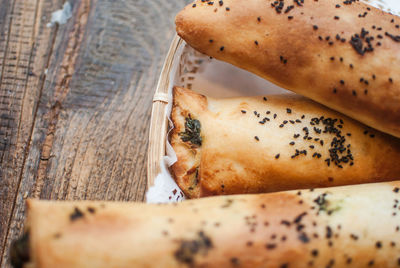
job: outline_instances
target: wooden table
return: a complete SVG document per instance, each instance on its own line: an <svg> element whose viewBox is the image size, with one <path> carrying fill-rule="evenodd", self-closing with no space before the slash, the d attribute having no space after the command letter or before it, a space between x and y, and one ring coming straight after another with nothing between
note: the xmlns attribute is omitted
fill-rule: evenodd
<svg viewBox="0 0 400 268"><path fill-rule="evenodd" d="M80 199L142 201L146 190L146 157L152 98L164 58L174 33L174 16L189 0L71 0L73 14L66 24L47 27L53 12L63 7L64 0L0 0L0 202L0 267L9 267L8 249L12 240L22 233L25 210L25 198L32 198L70 200Z"/></svg>

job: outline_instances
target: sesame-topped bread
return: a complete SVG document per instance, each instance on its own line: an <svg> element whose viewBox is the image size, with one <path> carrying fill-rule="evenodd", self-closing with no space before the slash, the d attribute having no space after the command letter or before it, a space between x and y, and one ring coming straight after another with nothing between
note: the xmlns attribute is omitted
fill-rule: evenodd
<svg viewBox="0 0 400 268"><path fill-rule="evenodd" d="M176 17L176 28L178 35L194 48L203 53L250 71L283 87L310 98L331 108L358 120L372 127L400 138L400 18L355 0L278 0L235 0L207 1L199 0L184 8Z"/></svg>
<svg viewBox="0 0 400 268"><path fill-rule="evenodd" d="M14 243L12 254L15 267L34 268L84 268L185 267L300 268L312 267L321 268L329 267L364 268L368 267L395 268L400 267L400 182L393 182L332 188L253 195L223 196L186 201L176 204L152 205L135 203L77 202L64 202L29 200L27 225L29 232L18 242Z"/></svg>
<svg viewBox="0 0 400 268"><path fill-rule="evenodd" d="M171 168L172 175L187 197L192 198L212 195L254 193L258 193L316 187L323 187L394 180L400 178L400 140L372 129L354 120L299 95L289 94L254 97L245 97L226 99L211 99L187 89L175 87L173 94L173 104L171 116L174 126L170 136L170 142L177 155L178 160Z"/></svg>

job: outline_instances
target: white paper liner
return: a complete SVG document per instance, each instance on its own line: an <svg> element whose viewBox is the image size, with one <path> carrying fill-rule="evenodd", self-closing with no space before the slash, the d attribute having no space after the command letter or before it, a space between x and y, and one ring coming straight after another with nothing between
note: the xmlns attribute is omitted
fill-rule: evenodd
<svg viewBox="0 0 400 268"><path fill-rule="evenodd" d="M196 51L184 42L178 49L174 57L169 79L170 83L168 86L168 104L166 108L169 117L172 106L172 90L173 86L180 86L191 89L201 94L216 98L224 98L242 96L252 96L282 93L292 93L269 82L253 74L229 64L215 59L211 59L207 56ZM176 155L167 138L166 151L166 156L164 156L161 168L161 173L156 176L154 186L151 186L146 194L146 201L149 203L165 203L182 201L186 198L173 179L168 169L172 165L177 161ZM367 3L397 15L400 15L400 0L363 0ZM174 126L169 118L170 128Z"/></svg>

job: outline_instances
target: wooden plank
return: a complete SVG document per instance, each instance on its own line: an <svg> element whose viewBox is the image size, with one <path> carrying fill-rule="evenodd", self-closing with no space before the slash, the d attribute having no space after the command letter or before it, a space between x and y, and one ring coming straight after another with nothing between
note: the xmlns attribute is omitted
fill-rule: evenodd
<svg viewBox="0 0 400 268"><path fill-rule="evenodd" d="M29 0L15 0L9 2L3 1L1 7L5 7L5 13L1 14L0 22L2 33L0 41L0 68L1 72L0 81L0 187L0 246L3 250L7 242L6 238L10 227L10 219L15 207L15 200L20 183L31 136L38 102L40 97L43 79L43 71L47 65L48 57L45 56L53 44L38 42L39 39L50 40L52 35L52 29L40 28L41 15L50 13L53 8L53 1L48 1L44 6L43 1ZM0 256L0 265L3 260ZM39 51L42 55L38 56Z"/></svg>
<svg viewBox="0 0 400 268"><path fill-rule="evenodd" d="M25 209L24 204L26 197L37 197L45 199L60 199L64 200L89 199L143 201L146 188L146 156L150 118L151 102L163 61L174 33L173 19L176 12L186 4L184 0L163 1L159 0L122 0L118 1L104 0L77 0L73 2L73 17L64 25L50 29L45 26L49 19L43 20L41 15L36 27L38 41L52 45L35 49L35 56L42 58L49 57L47 66L39 66L33 72L37 75L43 73L48 68L47 76L44 76L42 91L39 95L28 98L37 104L36 120L31 121L29 148L24 147L26 153L21 165L22 172L19 177L13 174L13 181L18 177L12 208L6 207L11 212L5 241L2 252L3 259L1 267L8 267L8 249L12 240L22 232ZM36 1L39 6L35 8L43 13L47 12L45 6L50 1ZM15 34L19 38L29 35L29 31ZM18 65L7 59L15 54L9 54L4 64ZM11 79L7 83L12 86L19 81ZM53 7L53 11L61 7L62 3L57 1L57 8ZM0 95L11 96L7 92ZM7 96L3 101L9 103ZM27 22L18 22L21 26ZM27 12L20 9L19 13ZM30 123L23 123L24 127Z"/></svg>

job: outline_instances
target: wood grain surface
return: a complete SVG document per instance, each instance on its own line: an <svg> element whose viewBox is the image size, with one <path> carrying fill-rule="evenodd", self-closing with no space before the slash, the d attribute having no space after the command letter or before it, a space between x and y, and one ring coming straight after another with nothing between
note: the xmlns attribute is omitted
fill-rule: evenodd
<svg viewBox="0 0 400 268"><path fill-rule="evenodd" d="M174 34L174 16L189 0L71 0L73 15L66 24L47 27L52 13L63 6L64 0L0 0L0 267L10 267L8 253L11 242L22 233L25 210L25 198L32 197L46 199L75 200L81 199L143 201L146 188L146 159L152 98L164 58Z"/></svg>

